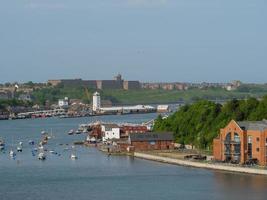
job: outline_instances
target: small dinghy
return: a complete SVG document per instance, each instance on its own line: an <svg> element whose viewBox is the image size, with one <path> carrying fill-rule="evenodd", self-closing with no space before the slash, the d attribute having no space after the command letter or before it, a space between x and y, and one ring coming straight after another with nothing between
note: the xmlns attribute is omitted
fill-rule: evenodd
<svg viewBox="0 0 267 200"><path fill-rule="evenodd" d="M11 149L9 153L10 157L13 157L13 159L16 155L16 153Z"/></svg>
<svg viewBox="0 0 267 200"><path fill-rule="evenodd" d="M74 134L74 130L73 129L69 131L68 134L69 135L73 135Z"/></svg>
<svg viewBox="0 0 267 200"><path fill-rule="evenodd" d="M38 155L38 159L41 160L45 160L46 159L46 155L42 152L41 151Z"/></svg>
<svg viewBox="0 0 267 200"><path fill-rule="evenodd" d="M17 152L22 152L22 146L18 146L17 148Z"/></svg>
<svg viewBox="0 0 267 200"><path fill-rule="evenodd" d="M77 160L78 158L73 152L70 157L72 161L73 160Z"/></svg>

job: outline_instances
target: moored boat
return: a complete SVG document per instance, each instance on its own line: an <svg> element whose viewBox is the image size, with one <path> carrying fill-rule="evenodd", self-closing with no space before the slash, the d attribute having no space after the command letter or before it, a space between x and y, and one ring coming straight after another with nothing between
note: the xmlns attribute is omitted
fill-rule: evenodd
<svg viewBox="0 0 267 200"><path fill-rule="evenodd" d="M9 153L9 154L11 157L15 157L16 155L16 153L11 149Z"/></svg>
<svg viewBox="0 0 267 200"><path fill-rule="evenodd" d="M45 160L46 158L46 157L45 153L41 152L38 154L38 159L41 160Z"/></svg>
<svg viewBox="0 0 267 200"><path fill-rule="evenodd" d="M68 135L73 135L74 134L74 130L72 128L68 133Z"/></svg>
<svg viewBox="0 0 267 200"><path fill-rule="evenodd" d="M18 146L17 148L17 152L22 152L22 146Z"/></svg>
<svg viewBox="0 0 267 200"><path fill-rule="evenodd" d="M74 160L78 159L78 158L73 152L70 157L73 161Z"/></svg>

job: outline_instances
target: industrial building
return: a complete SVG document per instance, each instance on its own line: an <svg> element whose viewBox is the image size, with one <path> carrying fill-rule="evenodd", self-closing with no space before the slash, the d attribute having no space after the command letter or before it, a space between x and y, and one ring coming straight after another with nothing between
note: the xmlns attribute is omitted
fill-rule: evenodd
<svg viewBox="0 0 267 200"><path fill-rule="evenodd" d="M219 136L213 141L213 151L214 159L218 161L229 162L240 164L256 163L262 166L266 166L267 162L267 120L259 121L247 121L237 122L233 120L224 128L222 130L221 128Z"/></svg>
<svg viewBox="0 0 267 200"><path fill-rule="evenodd" d="M143 105L127 106L108 107L102 107L101 104L101 98L99 93L97 92L96 91L93 95L93 112L97 114L124 114L141 113L145 113L156 112L157 110L155 107L147 105Z"/></svg>
<svg viewBox="0 0 267 200"><path fill-rule="evenodd" d="M141 151L160 150L169 150L174 149L174 140L173 133L167 133L169 132L161 133L151 132L148 132L144 133L130 133L127 141L121 142L117 144L120 146L121 151L129 151L130 149L133 151Z"/></svg>
<svg viewBox="0 0 267 200"><path fill-rule="evenodd" d="M65 86L79 86L88 87L88 88L101 90L106 89L120 89L129 90L140 89L141 87L141 85L139 81L127 81L123 80L121 75L119 74L116 76L115 76L113 80L89 80L75 79L71 79L53 80L49 80L48 83L49 84L53 86L58 86L56 85L62 84Z"/></svg>

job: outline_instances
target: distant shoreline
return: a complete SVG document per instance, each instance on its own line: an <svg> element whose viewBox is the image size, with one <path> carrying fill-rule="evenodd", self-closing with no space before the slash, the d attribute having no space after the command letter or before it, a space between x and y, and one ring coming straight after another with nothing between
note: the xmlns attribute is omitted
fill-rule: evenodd
<svg viewBox="0 0 267 200"><path fill-rule="evenodd" d="M204 163L178 159L166 157L161 156L153 155L146 153L135 152L134 155L134 157L143 159L148 160L177 165L189 167L201 168L205 169L216 170L224 171L241 173L248 174L263 175L267 175L267 170L261 169L250 168L240 167L228 166L217 164Z"/></svg>

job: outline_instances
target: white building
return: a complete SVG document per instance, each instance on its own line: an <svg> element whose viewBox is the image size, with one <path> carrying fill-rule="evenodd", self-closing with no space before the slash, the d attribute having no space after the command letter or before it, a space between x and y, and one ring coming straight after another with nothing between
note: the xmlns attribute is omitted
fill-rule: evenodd
<svg viewBox="0 0 267 200"><path fill-rule="evenodd" d="M58 102L58 106L61 108L65 108L69 106L69 101L68 97L63 98L65 99L59 99Z"/></svg>
<svg viewBox="0 0 267 200"><path fill-rule="evenodd" d="M114 124L102 124L101 126L101 130L103 135L102 139L104 142L108 140L116 139L120 139L120 129L118 125Z"/></svg>
<svg viewBox="0 0 267 200"><path fill-rule="evenodd" d="M101 101L100 94L97 92L96 91L93 95L93 111L97 111L100 110L101 106Z"/></svg>

